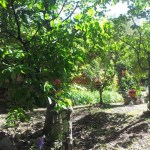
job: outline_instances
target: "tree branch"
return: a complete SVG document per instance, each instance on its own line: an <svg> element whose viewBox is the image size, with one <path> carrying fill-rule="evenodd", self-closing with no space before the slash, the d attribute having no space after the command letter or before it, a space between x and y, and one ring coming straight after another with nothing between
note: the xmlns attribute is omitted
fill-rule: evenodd
<svg viewBox="0 0 150 150"><path fill-rule="evenodd" d="M53 20L57 18L61 13L63 10L67 1L68 0L65 0L60 11L57 16L57 17L56 16ZM52 21L51 19L50 21Z"/></svg>
<svg viewBox="0 0 150 150"><path fill-rule="evenodd" d="M17 28L17 34L18 34L17 38L21 44L22 44L26 51L28 51L27 43L29 43L24 41L23 40L21 36L21 32L19 19L16 13L14 4L14 0L11 0L11 5L14 17L15 17L15 21ZM17 37L12 36L9 32L9 36L10 35L15 38ZM7 33L8 33L8 32L7 31Z"/></svg>
<svg viewBox="0 0 150 150"><path fill-rule="evenodd" d="M6 30L7 31L1 31L0 33L8 34L9 35L15 39L18 40L18 38L14 36L11 32Z"/></svg>
<svg viewBox="0 0 150 150"><path fill-rule="evenodd" d="M17 27L17 29L18 33L17 31L18 35L18 39L21 41L22 41L20 27L20 25L18 17L15 11L14 2L14 0L11 0L11 4L13 12L14 18L15 16L15 20Z"/></svg>
<svg viewBox="0 0 150 150"><path fill-rule="evenodd" d="M137 54L138 61L139 67L143 70L148 70L150 68L143 67L140 62L140 51L137 50L139 49L137 49L132 45L128 42L118 37L119 40L123 42L127 45L134 49Z"/></svg>
<svg viewBox="0 0 150 150"><path fill-rule="evenodd" d="M141 48L141 43L143 46L145 51L146 49L143 42L142 38L142 34L139 28L136 28L137 32L138 32L140 37L139 44L139 51ZM131 15L131 18L135 26L137 26L137 24L136 24L134 19Z"/></svg>
<svg viewBox="0 0 150 150"><path fill-rule="evenodd" d="M77 8L78 6L79 1L78 3L77 1L76 5L73 10L62 22L64 22L70 18L73 14Z"/></svg>
<svg viewBox="0 0 150 150"><path fill-rule="evenodd" d="M64 8L67 1L68 0L65 0L59 12L56 17L53 18L48 21L50 22L58 18L59 14L60 15ZM35 33L30 40L31 43L32 39L33 41L36 35L43 25L42 25L39 27L38 28ZM46 24L45 22L44 25Z"/></svg>
<svg viewBox="0 0 150 150"><path fill-rule="evenodd" d="M136 28L137 32L138 32L140 37L139 38L139 42L138 46L139 44L138 48L139 47L138 49L140 52L141 48L142 38L142 34L140 30L138 29L140 28ZM131 17L131 18L135 26L137 26L132 16Z"/></svg>

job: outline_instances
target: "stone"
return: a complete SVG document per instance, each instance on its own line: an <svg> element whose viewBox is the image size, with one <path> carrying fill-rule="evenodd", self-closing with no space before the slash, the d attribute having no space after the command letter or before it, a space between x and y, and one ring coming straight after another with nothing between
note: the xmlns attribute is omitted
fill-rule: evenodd
<svg viewBox="0 0 150 150"><path fill-rule="evenodd" d="M123 97L124 99L124 105L128 105L133 103L132 98L129 96L125 96Z"/></svg>
<svg viewBox="0 0 150 150"><path fill-rule="evenodd" d="M128 95L125 91L119 91L119 92L122 96L124 100L124 105L127 105L132 104L132 98L129 96Z"/></svg>
<svg viewBox="0 0 150 150"><path fill-rule="evenodd" d="M143 104L144 103L142 99L141 98L137 98L137 99L134 104L136 105L141 104Z"/></svg>

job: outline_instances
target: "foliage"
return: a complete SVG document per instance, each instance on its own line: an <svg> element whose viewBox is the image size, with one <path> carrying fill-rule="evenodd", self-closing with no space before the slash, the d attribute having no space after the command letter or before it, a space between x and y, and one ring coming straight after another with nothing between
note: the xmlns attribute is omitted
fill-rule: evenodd
<svg viewBox="0 0 150 150"><path fill-rule="evenodd" d="M105 90L110 91L118 91L119 87L118 83L118 79L117 75L115 75L110 85L108 85L105 89Z"/></svg>
<svg viewBox="0 0 150 150"><path fill-rule="evenodd" d="M60 80L58 79L54 80L52 83L46 82L44 86L44 91L48 99L48 103L51 105L52 105L56 106L54 107L54 111L60 112L59 111L62 109L66 109L71 106L72 106L72 104L71 100L65 97L65 90L62 89L62 84Z"/></svg>
<svg viewBox="0 0 150 150"><path fill-rule="evenodd" d="M122 16L117 19L112 19L113 24L106 19L102 18L103 12L99 11L99 9L93 9L98 7L101 8L103 3L109 2L107 1L96 1L95 3L90 0L88 1L57 1L59 0L51 1L37 1L37 2L26 0L28 1L4 0L0 3L2 5L0 8L0 13L2 17L2 21L0 27L1 31L0 38L0 57L1 64L0 71L1 71L0 78L0 86L3 86L9 89L9 95L14 105L21 105L26 109L32 109L33 105L38 103L41 106L46 105L47 97L42 89L47 81L51 83L54 80L58 78L62 80L62 82L68 82L73 73L79 71L78 66L82 67L84 63L87 64L98 56L104 65L102 68L105 73L107 67L110 73L115 63L113 59L117 60L115 52L119 53L122 46L130 41L134 44L139 41L137 38L139 26L133 24L132 28L133 28L137 31L134 32L135 42L130 35L125 35L122 30L126 21L132 19ZM146 14L147 3L143 4L136 2L129 2L130 9L129 14L135 16L142 10L143 14ZM148 26L145 30L143 40L148 39ZM118 56L129 56L128 47L123 51L127 54L122 54ZM145 54L144 50L140 51L141 58L143 58ZM141 62L145 64L144 59L140 59ZM141 42L140 49L144 48ZM76 9L80 9L81 10L75 13ZM128 63L128 59L122 59L122 61L126 60ZM145 47L147 52L148 47ZM121 36L121 43L119 41ZM134 63L136 60L132 59ZM118 0L114 1L115 4Z"/></svg>
<svg viewBox="0 0 150 150"><path fill-rule="evenodd" d="M113 91L109 91L107 90L103 92L103 99L105 103L112 103L123 102L123 98L122 95L121 95L117 92Z"/></svg>
<svg viewBox="0 0 150 150"><path fill-rule="evenodd" d="M149 43L147 39L149 39L149 33L150 29L149 22L149 7L148 9L149 3L146 1L129 1L128 6L128 10L127 15L121 15L117 18L113 18L111 19L113 27L112 28L113 36L113 40L117 41L118 46L119 45L123 45L121 47L121 54L120 52L118 53L120 57L119 59L119 63L121 63L125 64L134 77L134 80L130 79L131 81L138 82L136 81L141 79L139 78L145 78L150 77L149 65L150 63L149 59L150 55L149 50ZM130 83L126 84L128 79L126 77L121 79L123 84L126 89L128 84ZM133 87L131 85L127 88L139 88L135 83Z"/></svg>
<svg viewBox="0 0 150 150"><path fill-rule="evenodd" d="M150 59L149 42L148 40L150 35L149 20L149 2L145 0L132 0L128 1L128 14L125 16L121 15L117 18L113 18L110 20L102 17L104 13L99 10L103 7L102 3L111 2L108 0L98 0L94 2L91 0L86 1L66 0L58 1L60 0L48 0L41 1L25 0L2 0L0 3L0 16L2 16L0 22L0 87L8 88L8 95L11 102L11 107L18 107L10 112L8 118L8 124L15 125L15 121L22 120L22 121L26 120L26 115L23 109L33 109L34 103L45 107L47 100L50 105L55 106L53 111L59 111L62 109L66 109L72 105L71 101L72 99L73 105L95 103L99 101L98 92L94 92L84 89L85 90L72 89L66 92L64 87L70 82L70 78L75 74L83 70L84 67L86 74L91 80L95 77L99 78L101 82L101 85L99 89L100 99L100 104L102 101L102 92L104 102L109 102L120 101L122 97L114 92L104 91L112 82L112 80L117 70L117 66L122 63L126 64L130 71L134 72L138 78L148 76L150 80ZM135 88L135 78L130 76L126 76L121 79L121 83L124 89L131 88ZM145 18L145 23L141 25L138 25L135 20L141 18ZM120 0L110 1L115 4ZM125 0L120 1L125 2Z"/></svg>
<svg viewBox="0 0 150 150"><path fill-rule="evenodd" d="M0 35L0 44L1 42L0 51L0 59L1 63L0 72L0 86L8 89L9 98L12 102L13 105L17 105L22 107L26 109L33 109L33 104L37 104L41 106L44 106L47 100L47 98L43 89L44 85L47 81L50 82L58 78L67 83L70 78L72 72L76 71L77 66L83 61L83 51L81 48L77 49L76 47L77 43L82 41L82 36L78 33L73 31L75 25L78 21L74 24L70 19L72 15L77 7L78 3L74 2L66 3L66 1L48 1L39 1L35 4L34 1L18 1L13 0L9 1L4 1L5 7L0 7L0 13L2 17L2 21L0 27L1 34ZM62 11L66 16L61 17ZM60 6L63 9L59 10ZM69 11L73 8L74 7L73 11Z"/></svg>
<svg viewBox="0 0 150 150"><path fill-rule="evenodd" d="M86 88L81 86L73 85L68 93L67 97L72 100L73 107L74 106L79 105L90 104L99 103L99 95L98 91L91 91ZM109 103L122 102L122 100L123 100L121 95L114 91L110 91L106 90L103 93L103 99L104 103Z"/></svg>
<svg viewBox="0 0 150 150"><path fill-rule="evenodd" d="M136 89L140 86L138 86L138 82L134 76L130 74L126 71L126 75L121 78L121 79L119 87L120 85L120 89L127 91L127 90L132 89Z"/></svg>
<svg viewBox="0 0 150 150"><path fill-rule="evenodd" d="M102 96L103 90L105 90L107 86L111 84L114 76L115 75L113 61L106 56L107 54L104 55L107 57L103 57L95 59L89 64L86 65L84 69L84 72L90 79L94 84L95 87L99 90L100 98L100 104L104 103L103 102ZM98 85L96 85L96 82L98 82Z"/></svg>
<svg viewBox="0 0 150 150"><path fill-rule="evenodd" d="M10 110L6 119L6 126L8 126L15 127L18 121L24 122L29 120L30 118L28 114L27 116L27 113L21 108L15 108Z"/></svg>
<svg viewBox="0 0 150 150"><path fill-rule="evenodd" d="M97 77L101 79L100 80L103 82L101 83L105 82L106 79L107 81L106 77L108 77L108 78L114 73L113 62L111 62L111 59L109 62L105 62L107 61L109 60L106 60L107 58L105 57L105 61L104 60L100 58L99 58L92 60L93 61L89 64L88 64L85 66L84 67L83 71L86 75L87 76L92 80L92 79Z"/></svg>
<svg viewBox="0 0 150 150"><path fill-rule="evenodd" d="M94 92L94 91L92 92L87 90L85 91L77 90L73 90L69 92L68 95L69 99L71 99L73 104L73 106L78 105L89 104L96 103L99 98L99 96L98 92Z"/></svg>

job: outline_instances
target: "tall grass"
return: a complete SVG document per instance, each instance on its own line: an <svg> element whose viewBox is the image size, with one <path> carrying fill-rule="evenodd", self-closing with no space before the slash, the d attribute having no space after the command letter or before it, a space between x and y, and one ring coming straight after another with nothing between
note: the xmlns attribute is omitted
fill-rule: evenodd
<svg viewBox="0 0 150 150"><path fill-rule="evenodd" d="M123 102L123 99L122 94L121 96L118 92L114 91L104 91L103 94L103 101L106 103L112 103Z"/></svg>
<svg viewBox="0 0 150 150"><path fill-rule="evenodd" d="M99 103L99 92L97 91L93 91L93 92L84 87L78 86L79 85L75 85L71 87L69 92L68 93L67 97L72 100L73 106L79 105L90 104ZM122 102L123 100L122 96L118 93L114 91L104 91L103 94L103 102L105 103L109 103Z"/></svg>

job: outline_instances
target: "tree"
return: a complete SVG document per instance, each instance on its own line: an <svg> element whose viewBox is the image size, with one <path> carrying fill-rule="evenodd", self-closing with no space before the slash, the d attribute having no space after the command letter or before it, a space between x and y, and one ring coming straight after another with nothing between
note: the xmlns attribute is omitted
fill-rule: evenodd
<svg viewBox="0 0 150 150"><path fill-rule="evenodd" d="M87 52L83 49L86 26L92 17L90 17L92 11L91 11L87 1L81 1L81 2L65 0L60 1L56 0L31 1L27 0L28 1L20 0L22 1L10 0L4 0L0 2L0 14L2 17L0 21L0 72L1 70L0 79L0 86L8 89L9 97L11 101L11 107L20 107L27 110L32 109L34 104L39 104L43 106L48 100L47 114L44 128L44 132L49 131L49 122L54 114L53 112L56 108L55 106L62 104L62 106L70 106L70 102L62 98L56 94L58 87L54 85L55 80L61 81L61 88L68 82L72 73L76 71L77 66L81 64L86 57L83 55ZM85 13L85 17L84 14L81 21L79 16L74 14L77 8L79 8ZM92 6L97 5L93 3Z"/></svg>
<svg viewBox="0 0 150 150"><path fill-rule="evenodd" d="M91 79L92 82L94 82L95 86L98 90L100 95L100 106L103 106L103 103L102 94L106 87L112 83L113 78L115 74L114 69L114 65L112 60L111 60L107 57L105 57L105 59L98 58L93 60L89 65L88 63L85 67L84 65L84 71L83 71L86 75L87 76Z"/></svg>
<svg viewBox="0 0 150 150"><path fill-rule="evenodd" d="M118 18L114 18L113 21L114 26L115 30L114 33L114 38L125 44L126 44L127 49L126 53L128 53L130 57L130 63L130 68L133 68L133 72L137 71L136 72L136 76L139 75L142 77L144 75L148 73L148 80L150 77L150 63L149 59L150 55L149 48L149 43L147 39L149 39L149 34L150 28L148 18L148 14L147 3L136 3L138 2L133 3L131 2L129 6L128 16L121 16ZM140 24L139 22L142 18L144 23L145 22L146 23ZM150 98L149 96L149 100L150 102ZM135 56L133 57L130 56ZM150 83L149 86L150 88Z"/></svg>
<svg viewBox="0 0 150 150"><path fill-rule="evenodd" d="M78 39L74 39L77 34L79 34L72 30L74 25L70 18L79 4L75 2L59 1L37 1L36 3L33 1L20 1L10 0L5 3L4 7L0 7L0 11L2 18L0 26L0 53L1 57L0 72L1 70L0 78L0 82L1 86L7 88L8 90L9 97L11 101L11 107L15 108L19 107L23 108L27 110L33 108L34 104L38 104L43 107L50 97L52 102L47 104L47 114L45 122L44 131L46 133L51 125L50 123L54 114L53 112L56 108L56 104L63 104L60 106L70 106L70 102L64 99L65 98L60 99L55 94L51 93L51 88L44 88L50 86L53 86L54 81L59 79L62 83L61 87L64 85L63 83L68 82L70 77L71 73L75 71L77 63L81 62L80 57L82 57L83 53L82 49L75 49L74 47ZM65 15L63 18L60 16L63 11ZM52 89L57 90L57 86Z"/></svg>

